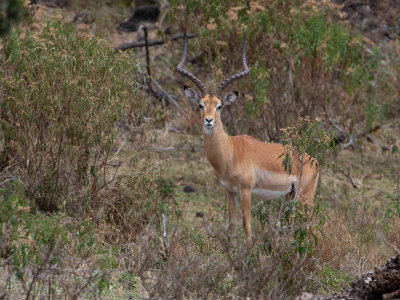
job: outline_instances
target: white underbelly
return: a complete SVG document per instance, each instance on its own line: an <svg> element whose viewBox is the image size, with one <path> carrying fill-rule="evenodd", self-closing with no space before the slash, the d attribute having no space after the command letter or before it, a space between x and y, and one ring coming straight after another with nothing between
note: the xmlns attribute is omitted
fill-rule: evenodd
<svg viewBox="0 0 400 300"><path fill-rule="evenodd" d="M251 191L252 196L255 196L265 200L272 200L286 195L291 191L289 190L291 189L282 191L263 189L252 189L252 193Z"/></svg>
<svg viewBox="0 0 400 300"><path fill-rule="evenodd" d="M251 192L252 196L255 196L265 200L272 200L286 195L292 191L292 185L290 185L290 187L286 190L272 190L257 188L253 188ZM239 190L238 189L237 187L233 186L222 180L221 181L220 180L221 184L227 191L237 194Z"/></svg>

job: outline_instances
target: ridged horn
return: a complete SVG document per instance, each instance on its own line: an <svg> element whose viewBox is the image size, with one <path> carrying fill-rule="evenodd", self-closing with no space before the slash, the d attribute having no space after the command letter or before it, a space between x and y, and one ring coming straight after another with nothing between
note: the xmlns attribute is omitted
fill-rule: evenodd
<svg viewBox="0 0 400 300"><path fill-rule="evenodd" d="M243 41L242 46L242 62L244 71L241 72L233 75L223 81L217 88L215 93L218 98L221 98L221 93L228 85L241 78L249 74L250 71L247 65L246 54L246 33L244 33Z"/></svg>
<svg viewBox="0 0 400 300"><path fill-rule="evenodd" d="M194 75L188 71L184 69L183 68L185 64L186 60L187 50L187 41L186 30L184 34L184 39L183 52L181 60L178 65L176 69L179 73L191 80L199 89L203 98L205 96L209 93L208 92L204 84Z"/></svg>

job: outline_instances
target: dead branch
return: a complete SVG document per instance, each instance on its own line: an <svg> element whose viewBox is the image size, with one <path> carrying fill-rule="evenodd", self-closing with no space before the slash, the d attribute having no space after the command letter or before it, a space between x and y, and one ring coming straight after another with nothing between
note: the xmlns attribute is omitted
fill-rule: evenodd
<svg viewBox="0 0 400 300"><path fill-rule="evenodd" d="M190 152L197 151L201 151L204 149L201 147L184 147L181 145L177 145L176 147L172 146L164 147L149 147L148 150L155 152L168 152L173 151L171 152L180 151L192 151Z"/></svg>
<svg viewBox="0 0 400 300"><path fill-rule="evenodd" d="M149 47L148 40L148 34L147 27L143 26L144 35L145 41L146 59L146 63L147 71L149 78L151 78L150 63Z"/></svg>
<svg viewBox="0 0 400 300"><path fill-rule="evenodd" d="M135 48L146 47L146 41L137 42L135 41L136 42L124 43L119 45L115 47L115 51L123 51L131 48ZM147 43L147 47L159 45L166 43L170 41L175 41L183 38L183 35L179 34L173 36L166 40L161 39L157 40L150 41ZM196 37L196 35L194 34L188 34L187 39Z"/></svg>
<svg viewBox="0 0 400 300"><path fill-rule="evenodd" d="M149 50L150 42L148 42L148 32L146 27L141 25L138 31L142 30L143 28L145 42L144 44L146 48L146 65L148 81L147 86L141 88L153 96L158 99L167 99L168 103L172 103L181 113L188 121L189 119L185 112L175 100L176 97L171 95L163 89L159 83L151 77L150 58L150 54ZM154 90L152 84L154 84L158 89L161 93L161 95Z"/></svg>
<svg viewBox="0 0 400 300"><path fill-rule="evenodd" d="M314 295L306 293L296 298L298 300L337 300L341 299L346 300L364 300L383 299L384 295L396 293L400 290L400 255L390 258L385 265L379 268L375 268L373 272L362 275L360 279L351 283L351 289L344 290L343 292L338 294L334 293L328 296L318 295Z"/></svg>
<svg viewBox="0 0 400 300"><path fill-rule="evenodd" d="M349 137L349 142L343 145L342 144L342 149L353 148L355 145L358 139L366 136L370 133L372 133L380 129L381 128L380 125L377 125L367 130L363 130L361 133L355 134L351 134ZM334 138L335 144L340 143L340 139L341 138L336 137ZM336 140L339 141L339 142L336 142ZM345 140L343 139L342 139L343 141Z"/></svg>
<svg viewBox="0 0 400 300"><path fill-rule="evenodd" d="M371 128L365 129L359 133L353 134L348 133L344 127L344 126L337 124L331 117L326 107L324 107L325 114L327 119L331 125L333 127L337 130L338 134L337 135L333 137L332 141L333 145L336 145L341 144L341 148L344 149L350 148L354 148L359 138L367 137L368 138L369 133L373 133L381 128L382 127L378 124ZM348 137L348 141L346 144L345 142Z"/></svg>
<svg viewBox="0 0 400 300"><path fill-rule="evenodd" d="M171 103L180 111L185 118L189 120L189 119L186 113L185 112L179 105L175 100L175 96L173 96L166 92L161 86L158 82L153 79L151 79L151 81L162 93L168 100Z"/></svg>
<svg viewBox="0 0 400 300"><path fill-rule="evenodd" d="M350 182L353 187L353 188L358 189L359 187L354 181L350 174L350 169L348 169L347 172L343 171L344 170L339 170L340 174L341 173L348 178Z"/></svg>

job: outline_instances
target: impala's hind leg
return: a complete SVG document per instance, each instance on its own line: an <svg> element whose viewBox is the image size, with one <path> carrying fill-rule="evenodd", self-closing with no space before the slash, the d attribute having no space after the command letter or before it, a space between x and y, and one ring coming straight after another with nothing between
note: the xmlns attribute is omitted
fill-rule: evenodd
<svg viewBox="0 0 400 300"><path fill-rule="evenodd" d="M299 191L299 201L306 206L311 209L314 207L314 200L319 177L319 173L316 173L306 184L302 185Z"/></svg>

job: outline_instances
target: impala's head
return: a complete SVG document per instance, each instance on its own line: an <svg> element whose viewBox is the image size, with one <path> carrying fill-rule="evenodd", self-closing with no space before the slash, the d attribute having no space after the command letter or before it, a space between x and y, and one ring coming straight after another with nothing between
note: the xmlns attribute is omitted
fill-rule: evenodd
<svg viewBox="0 0 400 300"><path fill-rule="evenodd" d="M198 94L195 89L185 86L184 89L186 96L190 102L195 103L200 109L204 124L205 132L208 133L213 130L215 126L217 121L220 117L220 113L222 108L231 104L236 100L238 96L238 92L234 91L229 92L221 99L215 95L208 94L201 98Z"/></svg>
<svg viewBox="0 0 400 300"><path fill-rule="evenodd" d="M230 84L248 74L249 74L249 71L246 60L246 37L244 34L242 49L242 60L244 71L233 75L223 81L216 90L214 95L208 92L204 84L194 75L186 70L183 69L186 59L187 47L187 42L186 31L184 37L184 46L182 58L176 69L179 73L188 78L197 86L200 91L200 96L195 89L187 86L184 87L185 93L190 102L194 103L199 106L200 110L201 110L204 124L204 132L208 134L212 133L217 121L220 117L220 112L223 107L231 104L238 98L238 92L234 91L230 91L222 97L221 96L222 91Z"/></svg>

